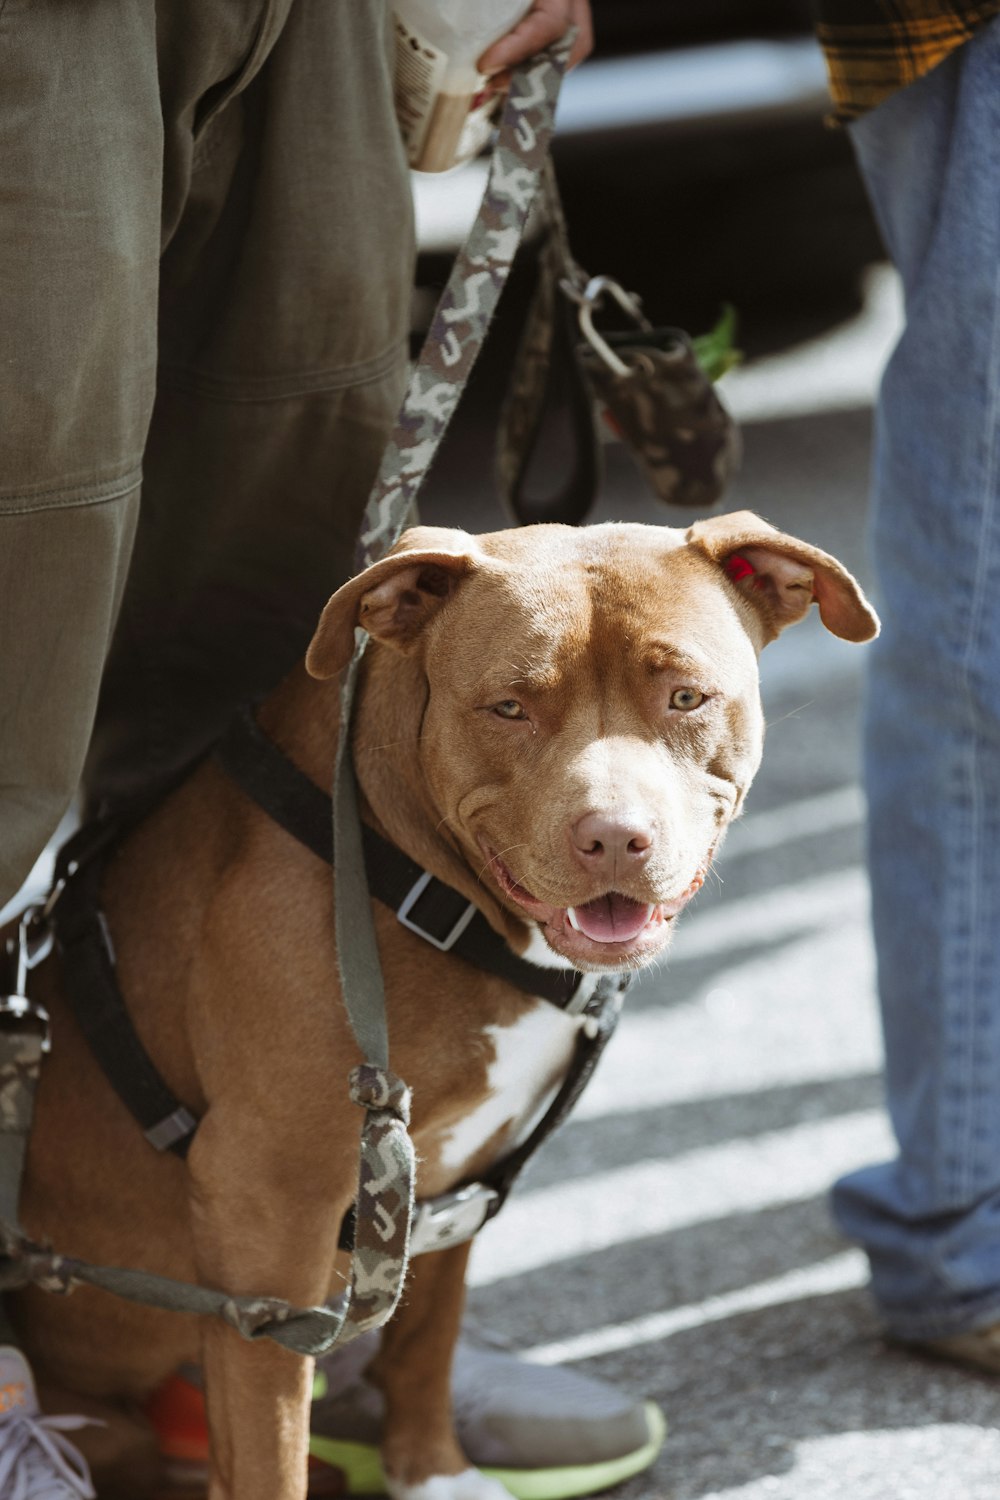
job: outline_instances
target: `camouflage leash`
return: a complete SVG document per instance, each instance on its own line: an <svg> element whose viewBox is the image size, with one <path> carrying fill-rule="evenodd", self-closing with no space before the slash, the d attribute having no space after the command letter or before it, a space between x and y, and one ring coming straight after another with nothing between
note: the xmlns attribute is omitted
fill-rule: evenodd
<svg viewBox="0 0 1000 1500"><path fill-rule="evenodd" d="M479 214L453 267L414 370L361 525L355 561L358 572L386 555L410 520L416 497L462 394L510 271L546 163L559 87L576 32L571 32L513 76ZM344 998L353 1032L369 1064L370 1078L386 1093L409 1092L389 1070L384 988L365 869L357 788L350 747L352 707L367 636L362 633L341 688L340 732L333 786L334 858L336 946ZM359 1197L355 1269L364 1236L379 1280L368 1279L349 1300L343 1342L374 1322L385 1322L398 1301L406 1274L409 1236L413 1214L415 1167L412 1145L401 1117L389 1125L384 1114L368 1117L362 1143L362 1191L367 1159L376 1175L381 1165L392 1181L380 1182L379 1223L372 1214L362 1227L363 1198ZM362 1292L374 1311L364 1324L355 1327L352 1306ZM386 1238L383 1246L372 1244L373 1232Z"/></svg>
<svg viewBox="0 0 1000 1500"><path fill-rule="evenodd" d="M0 1290L33 1284L64 1293L82 1282L159 1309L218 1315L248 1340L266 1336L301 1354L321 1354L386 1321L397 1306L405 1278L414 1201L415 1158L408 1132L409 1090L389 1069L384 992L362 853L356 786L349 751L351 708L364 641L344 675L340 739L334 785L338 959L348 1017L366 1062L350 1073L350 1098L364 1109L355 1237L348 1290L334 1307L295 1308L278 1298L236 1296L140 1271L94 1266L33 1243L17 1225L18 1197L40 1063L47 1044L47 1017L26 997L30 917L26 916L16 947L12 991L0 1000ZM363 519L357 553L358 570L386 554L408 522L413 503L463 391L504 286L538 188L552 130L556 98L574 37L572 32L513 74L480 212L453 269L413 374Z"/></svg>

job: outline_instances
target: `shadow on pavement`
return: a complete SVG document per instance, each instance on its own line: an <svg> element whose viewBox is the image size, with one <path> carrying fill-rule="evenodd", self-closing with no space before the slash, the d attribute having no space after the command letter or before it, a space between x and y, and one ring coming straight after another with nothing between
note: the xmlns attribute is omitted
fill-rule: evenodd
<svg viewBox="0 0 1000 1500"><path fill-rule="evenodd" d="M470 1307L476 1319L522 1345L533 1346L693 1305L813 1266L843 1252L846 1246L831 1224L825 1194L807 1200L690 1225L664 1235L639 1237L596 1252L572 1257L470 1292ZM635 1366L646 1376L658 1348L657 1365L680 1334L651 1346L641 1356L630 1352L624 1382L635 1388ZM678 1369L671 1353L667 1361L673 1370Z"/></svg>
<svg viewBox="0 0 1000 1500"><path fill-rule="evenodd" d="M524 1184L535 1192L574 1176L578 1178L634 1163L653 1148L657 1160L666 1160L697 1150L821 1120L825 1120L882 1106L883 1090L880 1074L868 1074L773 1087L752 1092L672 1103L590 1119L570 1120L530 1165Z"/></svg>

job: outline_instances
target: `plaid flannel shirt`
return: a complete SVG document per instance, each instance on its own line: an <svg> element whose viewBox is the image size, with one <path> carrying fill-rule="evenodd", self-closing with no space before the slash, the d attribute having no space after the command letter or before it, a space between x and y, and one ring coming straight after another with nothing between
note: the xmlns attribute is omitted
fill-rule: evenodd
<svg viewBox="0 0 1000 1500"><path fill-rule="evenodd" d="M817 34L824 50L837 120L848 121L874 107L897 89L913 82L945 59L952 50L969 39L980 25L1000 13L1000 0L879 0L813 0Z"/></svg>

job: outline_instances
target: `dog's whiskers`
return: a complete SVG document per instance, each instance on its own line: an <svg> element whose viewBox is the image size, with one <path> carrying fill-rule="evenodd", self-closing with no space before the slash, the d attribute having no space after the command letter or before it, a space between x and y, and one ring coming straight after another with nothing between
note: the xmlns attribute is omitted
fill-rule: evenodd
<svg viewBox="0 0 1000 1500"><path fill-rule="evenodd" d="M495 853L488 858L481 867L477 875L477 882L481 882L483 875L491 864L495 863L510 851L520 848L527 847L527 843L523 842L509 846Z"/></svg>
<svg viewBox="0 0 1000 1500"><path fill-rule="evenodd" d="M810 700L788 711L779 718L775 720L768 720L766 726L768 730L772 729L781 723L787 720L797 716L806 709L812 707L814 700Z"/></svg>
<svg viewBox="0 0 1000 1500"><path fill-rule="evenodd" d="M411 747L419 742L418 735L408 738L382 744L368 744L356 746L355 755L375 754L394 749Z"/></svg>

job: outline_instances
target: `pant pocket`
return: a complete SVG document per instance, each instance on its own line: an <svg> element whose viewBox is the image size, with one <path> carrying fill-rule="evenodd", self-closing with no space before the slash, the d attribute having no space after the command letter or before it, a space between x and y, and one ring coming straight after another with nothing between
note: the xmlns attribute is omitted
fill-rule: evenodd
<svg viewBox="0 0 1000 1500"><path fill-rule="evenodd" d="M236 72L206 92L196 112L193 133L196 151L209 125L249 84L260 70L284 25L293 0L264 0L259 26L245 59Z"/></svg>

